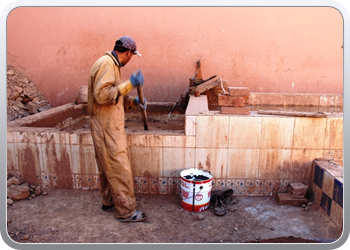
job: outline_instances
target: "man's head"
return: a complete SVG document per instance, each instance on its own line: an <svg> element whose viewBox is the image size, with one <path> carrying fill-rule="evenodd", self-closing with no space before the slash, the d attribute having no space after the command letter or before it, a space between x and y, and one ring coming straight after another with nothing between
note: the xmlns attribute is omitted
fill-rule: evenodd
<svg viewBox="0 0 350 250"><path fill-rule="evenodd" d="M129 62L133 55L136 55L140 57L142 55L137 51L137 47L135 42L131 37L127 36L122 36L124 37L119 38L115 43L114 49L112 50L116 51L119 57L119 60L122 66L126 65Z"/></svg>

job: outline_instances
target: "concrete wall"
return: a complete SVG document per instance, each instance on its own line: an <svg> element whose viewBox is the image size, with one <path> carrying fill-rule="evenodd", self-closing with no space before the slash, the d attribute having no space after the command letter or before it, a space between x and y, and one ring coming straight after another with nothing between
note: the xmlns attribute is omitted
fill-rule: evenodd
<svg viewBox="0 0 350 250"><path fill-rule="evenodd" d="M74 101L81 85L87 85L89 72L95 60L108 50L112 50L115 41L122 35L130 35L135 39L142 57L133 59L122 71L122 78L126 80L135 69L142 68L145 78L144 93L149 102L175 102L188 85L189 79L194 76L196 61L201 59L203 79L216 75L227 80L230 86L246 86L253 92L304 93L324 93L343 94L343 20L340 12L330 7L19 7L9 13L7 21L7 61L34 81L39 90L45 95L54 107Z"/></svg>

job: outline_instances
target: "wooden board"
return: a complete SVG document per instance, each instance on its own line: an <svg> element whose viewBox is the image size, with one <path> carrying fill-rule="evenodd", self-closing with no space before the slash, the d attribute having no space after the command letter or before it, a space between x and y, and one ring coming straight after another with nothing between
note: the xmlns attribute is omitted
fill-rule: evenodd
<svg viewBox="0 0 350 250"><path fill-rule="evenodd" d="M307 112L297 111L279 110L259 110L258 112L259 114L274 115L289 116L308 117L315 117L319 118L326 117L328 116L324 113L322 112Z"/></svg>
<svg viewBox="0 0 350 250"><path fill-rule="evenodd" d="M220 84L221 82L220 78L216 77L212 79L197 86L190 89L190 94L193 94L197 92L199 94L204 92Z"/></svg>

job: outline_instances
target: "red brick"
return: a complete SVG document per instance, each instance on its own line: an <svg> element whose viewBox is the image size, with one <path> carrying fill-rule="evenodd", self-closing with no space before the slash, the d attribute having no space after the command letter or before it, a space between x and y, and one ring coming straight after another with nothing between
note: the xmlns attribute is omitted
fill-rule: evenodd
<svg viewBox="0 0 350 250"><path fill-rule="evenodd" d="M243 96L233 96L221 94L220 93L218 98L219 106L223 106L238 107L243 107L249 104L249 97Z"/></svg>
<svg viewBox="0 0 350 250"><path fill-rule="evenodd" d="M277 196L277 200L280 206L281 205L287 205L300 206L308 203L308 199L304 198L297 199L292 197L291 196L289 193L278 193Z"/></svg>
<svg viewBox="0 0 350 250"><path fill-rule="evenodd" d="M247 87L229 87L228 90L230 96L245 96L249 97L250 93L249 88Z"/></svg>
<svg viewBox="0 0 350 250"><path fill-rule="evenodd" d="M221 107L221 114L230 114L245 115L249 115L250 113L250 108L248 107Z"/></svg>

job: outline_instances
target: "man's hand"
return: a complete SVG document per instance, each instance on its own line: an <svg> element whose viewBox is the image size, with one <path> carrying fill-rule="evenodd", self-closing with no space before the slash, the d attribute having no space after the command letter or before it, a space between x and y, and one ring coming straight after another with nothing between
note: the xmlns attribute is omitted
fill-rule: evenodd
<svg viewBox="0 0 350 250"><path fill-rule="evenodd" d="M133 101L136 106L138 105L145 110L146 110L147 106L147 102L146 98L144 98L144 102L143 102L144 104L143 105L141 104L138 96L136 96L133 100Z"/></svg>
<svg viewBox="0 0 350 250"><path fill-rule="evenodd" d="M135 87L142 86L144 82L144 79L141 70L138 70L134 72L128 80L124 82L119 85L118 86L119 93L124 96L128 93Z"/></svg>
<svg viewBox="0 0 350 250"><path fill-rule="evenodd" d="M143 86L144 80L143 74L142 74L141 70L139 70L135 71L132 75L131 74L130 81L133 87L142 86Z"/></svg>

